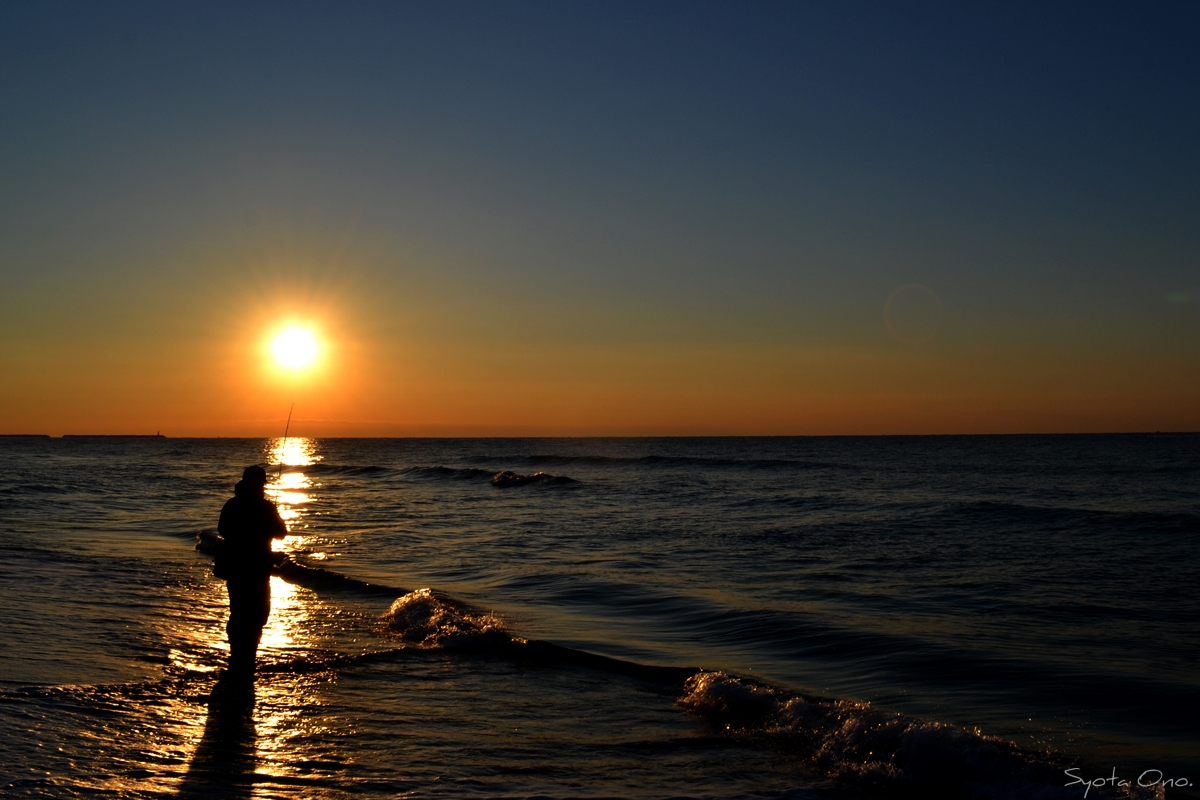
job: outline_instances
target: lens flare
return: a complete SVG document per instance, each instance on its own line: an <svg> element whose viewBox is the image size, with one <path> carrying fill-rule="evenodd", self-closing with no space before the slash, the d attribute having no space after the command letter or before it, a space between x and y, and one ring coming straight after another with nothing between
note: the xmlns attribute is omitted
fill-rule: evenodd
<svg viewBox="0 0 1200 800"><path fill-rule="evenodd" d="M311 332L305 329L292 327L285 330L274 339L271 348L276 360L280 365L292 369L302 369L311 365L317 355L318 347L317 343Z"/></svg>

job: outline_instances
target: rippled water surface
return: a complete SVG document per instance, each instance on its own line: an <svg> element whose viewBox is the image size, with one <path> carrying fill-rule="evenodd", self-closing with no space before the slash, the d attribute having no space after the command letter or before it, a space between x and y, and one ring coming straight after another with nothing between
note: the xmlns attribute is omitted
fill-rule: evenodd
<svg viewBox="0 0 1200 800"><path fill-rule="evenodd" d="M0 439L0 594L7 616L0 648L0 784L6 796L643 796L648 797L1083 796L1064 770L1094 778L1161 770L1165 780L1200 782L1200 614L1200 435L702 439L352 440ZM225 593L202 546L244 465L272 464L269 491L289 525L253 697L231 692L218 679L224 660ZM1154 797L1162 786L1115 793Z"/></svg>

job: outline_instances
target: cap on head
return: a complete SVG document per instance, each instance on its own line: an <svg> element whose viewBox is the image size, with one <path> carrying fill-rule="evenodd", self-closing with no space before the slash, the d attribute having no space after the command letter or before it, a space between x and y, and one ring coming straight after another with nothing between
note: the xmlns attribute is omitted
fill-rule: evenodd
<svg viewBox="0 0 1200 800"><path fill-rule="evenodd" d="M249 483L260 487L265 485L267 479L265 471L262 467L255 465L246 468L243 473L243 480Z"/></svg>

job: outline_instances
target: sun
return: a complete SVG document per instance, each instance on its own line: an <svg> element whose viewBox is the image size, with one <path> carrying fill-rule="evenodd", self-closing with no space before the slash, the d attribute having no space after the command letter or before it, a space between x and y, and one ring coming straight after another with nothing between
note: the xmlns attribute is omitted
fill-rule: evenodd
<svg viewBox="0 0 1200 800"><path fill-rule="evenodd" d="M292 369L302 369L312 364L318 352L318 344L310 330L298 327L290 327L276 336L271 346L272 352L276 360L281 366Z"/></svg>

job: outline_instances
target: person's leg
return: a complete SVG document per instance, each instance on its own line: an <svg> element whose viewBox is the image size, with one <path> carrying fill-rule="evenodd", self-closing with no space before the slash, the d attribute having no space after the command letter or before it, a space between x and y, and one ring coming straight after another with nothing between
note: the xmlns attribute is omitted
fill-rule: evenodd
<svg viewBox="0 0 1200 800"><path fill-rule="evenodd" d="M229 672L254 675L254 655L258 649L258 638L263 629L256 625L258 619L257 582L247 578L236 578L226 584L229 591L229 620L226 625L226 632L229 638Z"/></svg>
<svg viewBox="0 0 1200 800"><path fill-rule="evenodd" d="M226 627L230 648L229 671L253 675L257 648L261 638L262 630L269 616L270 608L270 593L269 576L233 579L227 583L230 605L230 616Z"/></svg>
<svg viewBox="0 0 1200 800"><path fill-rule="evenodd" d="M261 640L262 632L269 618L271 608L270 603L270 579L267 575L254 585L252 599L253 614L251 620L254 627L254 646L256 651Z"/></svg>

